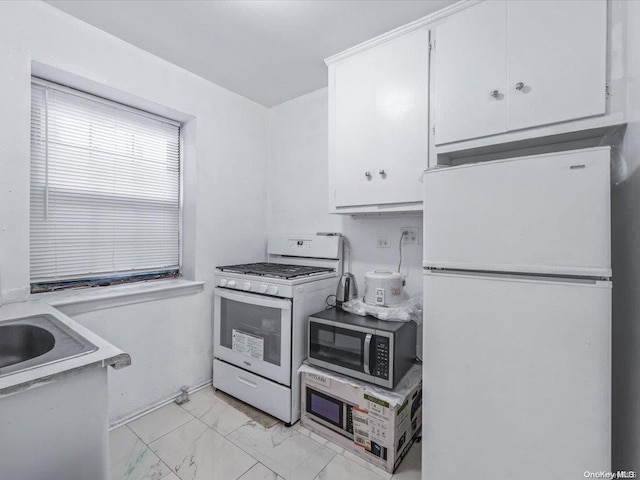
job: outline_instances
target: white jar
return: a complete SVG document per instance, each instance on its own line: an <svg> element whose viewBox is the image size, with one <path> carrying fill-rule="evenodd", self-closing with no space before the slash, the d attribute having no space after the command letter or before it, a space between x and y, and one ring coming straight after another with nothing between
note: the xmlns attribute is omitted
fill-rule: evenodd
<svg viewBox="0 0 640 480"><path fill-rule="evenodd" d="M364 302L371 305L388 306L396 305L403 302L404 298L403 287L404 289L404 276L398 272L386 269L377 269L365 274L365 291Z"/></svg>

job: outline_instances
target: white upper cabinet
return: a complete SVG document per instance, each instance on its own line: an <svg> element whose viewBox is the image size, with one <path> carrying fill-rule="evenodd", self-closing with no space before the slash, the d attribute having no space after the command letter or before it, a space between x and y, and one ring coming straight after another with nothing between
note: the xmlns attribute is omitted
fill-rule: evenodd
<svg viewBox="0 0 640 480"><path fill-rule="evenodd" d="M436 111L435 115L436 145L606 114L607 22L607 4L605 0L569 1L540 1L499 2L487 1L453 16L436 29L435 84Z"/></svg>
<svg viewBox="0 0 640 480"><path fill-rule="evenodd" d="M605 1L536 1L509 2L507 10L508 39L507 46L507 126L512 130L604 114L606 106L606 32L607 6Z"/></svg>
<svg viewBox="0 0 640 480"><path fill-rule="evenodd" d="M379 211L380 206L402 209L420 208L422 201L420 174L427 164L428 146L428 89L429 33L428 28L420 28L340 60L329 65L329 170L331 211L350 213L354 207L362 211Z"/></svg>
<svg viewBox="0 0 640 480"><path fill-rule="evenodd" d="M507 76L505 59L507 43L506 13L507 7L506 2L489 1L464 11L454 16L436 30L437 49L435 75L435 104L437 128L436 143L446 143L457 140L489 135L506 131L506 101L505 96Z"/></svg>

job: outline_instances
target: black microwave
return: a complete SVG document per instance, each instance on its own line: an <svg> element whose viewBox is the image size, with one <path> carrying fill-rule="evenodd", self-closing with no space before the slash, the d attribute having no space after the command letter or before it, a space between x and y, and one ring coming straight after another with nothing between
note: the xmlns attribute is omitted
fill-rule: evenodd
<svg viewBox="0 0 640 480"><path fill-rule="evenodd" d="M308 363L388 388L394 388L400 380L415 362L416 348L416 325L413 321L407 322L381 321L373 317L364 317L349 313L337 308L333 308L309 316L308 341Z"/></svg>
<svg viewBox="0 0 640 480"><path fill-rule="evenodd" d="M313 416L315 421L351 439L354 437L353 426L353 405L309 387L306 387L306 411Z"/></svg>
<svg viewBox="0 0 640 480"><path fill-rule="evenodd" d="M305 390L305 401L303 414L308 414L309 418L318 423L354 441L353 410L355 406L339 398L320 391L306 385ZM387 460L387 448L373 441L370 441L369 453Z"/></svg>

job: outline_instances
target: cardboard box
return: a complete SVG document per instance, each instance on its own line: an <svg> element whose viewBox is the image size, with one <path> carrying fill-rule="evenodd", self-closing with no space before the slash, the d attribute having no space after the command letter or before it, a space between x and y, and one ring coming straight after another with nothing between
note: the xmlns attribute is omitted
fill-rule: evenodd
<svg viewBox="0 0 640 480"><path fill-rule="evenodd" d="M394 390L387 390L377 386L316 367L305 364L298 370L301 374L301 425L380 468L392 474L400 463L421 429L422 413L422 367L416 364L410 369ZM324 412L325 419L310 411ZM342 408L337 407L336 403L342 403ZM314 409L308 402L314 403Z"/></svg>

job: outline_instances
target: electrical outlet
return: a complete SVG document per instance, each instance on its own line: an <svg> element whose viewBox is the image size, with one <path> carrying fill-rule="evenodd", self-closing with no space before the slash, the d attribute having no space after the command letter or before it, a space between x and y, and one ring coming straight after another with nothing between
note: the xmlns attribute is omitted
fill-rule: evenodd
<svg viewBox="0 0 640 480"><path fill-rule="evenodd" d="M377 237L377 247L380 248L389 248L390 246L390 239L388 235L386 234L378 234Z"/></svg>
<svg viewBox="0 0 640 480"><path fill-rule="evenodd" d="M402 227L401 230L403 233L402 244L418 244L418 227Z"/></svg>

